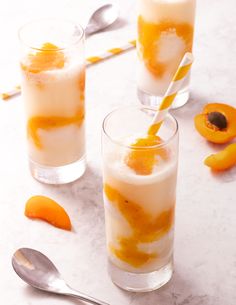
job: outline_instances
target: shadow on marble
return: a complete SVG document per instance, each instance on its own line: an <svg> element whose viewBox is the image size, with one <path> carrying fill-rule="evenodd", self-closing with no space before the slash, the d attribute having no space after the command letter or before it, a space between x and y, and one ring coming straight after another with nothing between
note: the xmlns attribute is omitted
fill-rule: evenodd
<svg viewBox="0 0 236 305"><path fill-rule="evenodd" d="M93 205L102 205L103 200L102 199L102 177L100 171L97 170L92 168L88 165L86 170L83 176L79 179L71 183L60 185L49 185L45 184L42 186L46 189L56 190L57 192L61 194L68 195L73 199L79 198L81 199L85 197L87 202L92 204ZM90 196L85 196L83 195L88 195Z"/></svg>
<svg viewBox="0 0 236 305"><path fill-rule="evenodd" d="M124 291L120 289L121 293L129 297L129 305L189 305L209 305L211 301L207 295L199 293L197 289L192 280L190 282L190 278L183 278L180 273L176 270L170 282L165 285L156 291L144 293L132 293Z"/></svg>
<svg viewBox="0 0 236 305"><path fill-rule="evenodd" d="M66 184L62 185L51 185L38 183L40 187L42 194L49 194L50 197L59 199L58 202L63 202L64 206L69 206L72 214L76 215L80 215L79 219L74 219L74 223L75 227L80 223L82 218L83 227L79 225L80 231L81 233L84 226L85 228L94 218L98 220L97 226L101 225L101 230L103 230L104 222L104 215L103 202L102 189L103 189L101 172L99 169L88 166L84 175L79 179L71 183ZM77 233L77 230L73 229L73 233Z"/></svg>
<svg viewBox="0 0 236 305"><path fill-rule="evenodd" d="M59 295L47 292L41 291L37 289L27 285L24 290L25 295L26 299L30 300L33 302L39 300L40 300L40 304L44 302L45 302L45 304L69 304L80 305L89 304L68 296ZM32 303L27 303L30 304Z"/></svg>
<svg viewBox="0 0 236 305"><path fill-rule="evenodd" d="M217 172L211 171L211 174L214 179L219 181L223 183L229 183L236 180L236 167L233 168L225 171L219 172Z"/></svg>
<svg viewBox="0 0 236 305"><path fill-rule="evenodd" d="M120 293L126 298L127 302L120 304L114 300L111 305L175 305L212 305L213 299L212 297L202 293L198 291L197 285L192 281L191 277L184 279L178 271L176 271L173 276L172 280L167 284L156 291L144 293L134 293L128 292L118 288ZM41 291L30 286L26 285L24 292L25 298L33 302L40 301L40 304L44 302L44 301L48 304L53 304L53 302L58 304L70 304L81 305L86 303L71 297L63 296Z"/></svg>
<svg viewBox="0 0 236 305"><path fill-rule="evenodd" d="M194 116L199 113L201 113L202 109L203 109L204 105L210 102L208 98L206 96L202 96L195 92L192 92L189 100L188 103L181 107L177 109L171 110L172 114L178 119L185 119L186 121L193 120Z"/></svg>

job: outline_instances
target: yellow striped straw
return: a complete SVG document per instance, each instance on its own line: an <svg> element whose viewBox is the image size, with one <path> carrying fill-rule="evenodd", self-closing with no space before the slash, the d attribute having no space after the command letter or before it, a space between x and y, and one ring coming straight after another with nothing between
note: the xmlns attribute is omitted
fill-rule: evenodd
<svg viewBox="0 0 236 305"><path fill-rule="evenodd" d="M110 58L125 52L132 49L136 47L136 40L131 40L133 41L130 41L126 44L120 47L113 48L108 50L104 53L100 55L96 56L93 56L86 58L86 67L96 64ZM21 93L21 89L20 86L16 86L13 90L7 91L9 92L0 93L0 98L5 101Z"/></svg>
<svg viewBox="0 0 236 305"><path fill-rule="evenodd" d="M178 93L181 89L183 85L183 83L191 67L193 62L193 57L192 53L187 52L184 56L171 82L165 94L158 110L155 115L151 124L148 130L148 135L154 135L158 132L165 117L168 112L169 109Z"/></svg>
<svg viewBox="0 0 236 305"><path fill-rule="evenodd" d="M98 56L96 56L88 57L86 60L86 66L88 66L92 65L96 63L98 63L106 59L108 59L114 56L118 55L135 47L136 47L136 40L131 40L133 41L129 41L127 44L122 46L123 47L118 47L107 50L106 52Z"/></svg>

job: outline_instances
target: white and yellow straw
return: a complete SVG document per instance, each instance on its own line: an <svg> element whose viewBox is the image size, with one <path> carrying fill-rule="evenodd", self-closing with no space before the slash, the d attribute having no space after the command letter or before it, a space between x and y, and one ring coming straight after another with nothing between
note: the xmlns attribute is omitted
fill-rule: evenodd
<svg viewBox="0 0 236 305"><path fill-rule="evenodd" d="M18 86L15 86L15 88L11 90L0 94L1 99L6 101L7 100L19 94L20 94L21 90L21 88L18 84Z"/></svg>
<svg viewBox="0 0 236 305"><path fill-rule="evenodd" d="M164 119L175 98L180 90L182 89L183 83L190 69L193 62L193 57L192 53L187 52L184 56L171 82L164 96L160 106L154 117L152 122L148 130L148 135L155 135L158 131L159 130Z"/></svg>
<svg viewBox="0 0 236 305"><path fill-rule="evenodd" d="M93 56L86 58L86 67L96 64L112 57L118 55L136 47L136 40L131 40L133 41L129 41L126 45L121 46L123 47L118 47L107 50L106 52L102 54L97 56ZM7 92L1 93L0 94L0 98L5 101L21 93L21 89L20 86L16 86L13 90Z"/></svg>
<svg viewBox="0 0 236 305"><path fill-rule="evenodd" d="M98 56L96 56L88 57L86 60L86 66L88 66L92 65L96 63L98 63L106 59L108 59L113 56L118 55L135 47L136 47L136 40L132 40L134 41L129 41L127 44L122 46L123 47L118 47L107 50L106 52Z"/></svg>

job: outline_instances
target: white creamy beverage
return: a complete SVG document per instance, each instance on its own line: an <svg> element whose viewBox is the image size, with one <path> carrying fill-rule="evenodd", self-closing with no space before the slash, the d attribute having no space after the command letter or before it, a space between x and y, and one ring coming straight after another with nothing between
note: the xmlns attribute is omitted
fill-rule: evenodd
<svg viewBox="0 0 236 305"><path fill-rule="evenodd" d="M162 123L157 133L156 128L153 128L153 117L156 113L156 107L138 106L127 106L118 108L107 115L103 122L102 145L103 167L103 193L105 213L106 233L108 260L108 271L113 282L120 287L129 291L140 292L151 291L161 287L169 281L173 273L173 260L174 226L176 198L176 189L178 154L178 123L171 115L167 114Z"/></svg>
<svg viewBox="0 0 236 305"><path fill-rule="evenodd" d="M85 155L85 126L84 122L85 110L84 106L85 68L83 64L79 60L71 59L67 53L50 43L45 43L40 50L34 51L26 55L21 61L22 79L22 93L26 108L27 122L27 128L29 151L29 155L31 160L42 165L49 166L61 166L75 162Z"/></svg>
<svg viewBox="0 0 236 305"><path fill-rule="evenodd" d="M145 156L141 155L146 152L138 152L138 154L125 150L116 148L114 151L110 151L104 156L105 162L103 170L104 188L104 199L106 218L106 223L107 245L109 258L112 263L123 270L134 273L141 273L150 272L160 269L171 261L173 252L173 235L174 219L176 178L177 168L177 158L172 150L157 150L155 154L155 164L149 174L141 174L149 166L148 161ZM140 169L140 161L145 161ZM152 158L147 151L147 157Z"/></svg>

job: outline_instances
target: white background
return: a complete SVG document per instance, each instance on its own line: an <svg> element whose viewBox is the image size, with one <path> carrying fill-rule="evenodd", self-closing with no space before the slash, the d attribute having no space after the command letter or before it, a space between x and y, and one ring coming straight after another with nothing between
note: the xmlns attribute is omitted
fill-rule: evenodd
<svg viewBox="0 0 236 305"><path fill-rule="evenodd" d="M236 305L236 197L235 192L236 168L222 174L214 175L203 165L203 159L209 154L220 149L218 145L210 145L196 133L193 124L193 116L200 111L206 102L224 102L236 106L235 86L236 78L236 5L235 0L198 0L194 54L196 59L192 70L191 99L186 106L174 112L180 124L180 159L176 218L175 273L170 283L158 291L144 294L135 294L122 291L112 284L106 272L106 261L103 208L101 191L102 185L100 163L100 129L102 120L105 114L118 105L137 104L136 93L135 71L136 56L134 50L92 67L87 70L87 133L88 169L84 177L77 182L64 186L48 186L38 183L30 176L27 165L22 101L20 97L4 102L0 100L0 280L0 305L39 305L80 304L74 300L42 293L28 287L14 274L11 265L11 255L19 247L32 247L44 252L56 263L66 280L75 288L115 305ZM95 0L20 0L0 0L0 93L18 83L18 49L17 30L21 24L36 18L59 16L72 19L85 25L92 10L103 2ZM135 0L120 0L121 20L107 32L95 35L87 40L87 55L96 55L109 48L118 46L135 37ZM52 197L65 207L71 217L74 232L66 232L39 221L31 221L24 216L24 206L27 199L35 194L43 194Z"/></svg>

